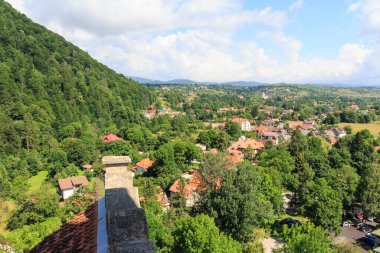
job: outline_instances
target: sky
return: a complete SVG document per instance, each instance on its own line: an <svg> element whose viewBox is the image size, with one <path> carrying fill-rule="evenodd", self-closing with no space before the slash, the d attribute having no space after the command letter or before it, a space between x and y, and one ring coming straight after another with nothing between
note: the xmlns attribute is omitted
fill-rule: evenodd
<svg viewBox="0 0 380 253"><path fill-rule="evenodd" d="M118 72L128 76L136 76L159 80L190 79L197 81L220 82L241 80L271 83L334 83L376 85L380 85L380 0L111 0L6 0L16 8L34 21L61 35L87 52L93 57Z"/></svg>

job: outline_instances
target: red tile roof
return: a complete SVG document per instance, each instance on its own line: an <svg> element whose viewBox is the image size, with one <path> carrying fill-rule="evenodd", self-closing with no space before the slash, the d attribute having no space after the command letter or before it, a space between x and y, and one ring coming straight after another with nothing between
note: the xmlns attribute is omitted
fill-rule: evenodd
<svg viewBox="0 0 380 253"><path fill-rule="evenodd" d="M112 133L109 134L104 136L103 139L104 142L108 142L119 141L124 141L123 139L117 136Z"/></svg>
<svg viewBox="0 0 380 253"><path fill-rule="evenodd" d="M233 122L237 123L242 124L247 121L249 120L242 118L234 118L230 121Z"/></svg>
<svg viewBox="0 0 380 253"><path fill-rule="evenodd" d="M70 178L66 178L64 179L58 179L58 183L61 190L72 189L75 187L73 186Z"/></svg>
<svg viewBox="0 0 380 253"><path fill-rule="evenodd" d="M46 238L40 243L32 249L29 253L72 253L74 252L93 253L97 252L97 226L98 222L97 207L97 201L86 210L82 212L77 215L64 225L58 230Z"/></svg>
<svg viewBox="0 0 380 253"><path fill-rule="evenodd" d="M142 168L147 169L151 167L152 167L153 163L154 163L153 160L149 159L150 158L146 158L142 160L136 164L137 166Z"/></svg>
<svg viewBox="0 0 380 253"><path fill-rule="evenodd" d="M92 165L88 164L86 164L82 166L84 169L91 169L92 167Z"/></svg>
<svg viewBox="0 0 380 253"><path fill-rule="evenodd" d="M240 162L244 160L244 155L242 154L235 153L232 155L227 156L228 161L229 160L234 164L240 163Z"/></svg>
<svg viewBox="0 0 380 253"><path fill-rule="evenodd" d="M89 183L86 177L87 176L79 176L75 177L71 177L71 181L73 185L80 185L85 186L89 185Z"/></svg>
<svg viewBox="0 0 380 253"><path fill-rule="evenodd" d="M241 149L246 149L250 146L252 149L257 150L264 148L264 145L260 142L256 140L248 138L244 140L239 140L231 144L231 146L226 150L230 153L236 153L233 151Z"/></svg>
<svg viewBox="0 0 380 253"><path fill-rule="evenodd" d="M190 195L191 195L191 193L201 187L201 176L198 172L194 172L192 175L188 184L184 185L183 194L186 197ZM180 191L180 179L177 179L170 188L169 191L175 193L179 193Z"/></svg>
<svg viewBox="0 0 380 253"><path fill-rule="evenodd" d="M267 130L267 127L266 127L262 125L258 126L260 127L257 127L256 131L259 132L263 132Z"/></svg>
<svg viewBox="0 0 380 253"><path fill-rule="evenodd" d="M71 189L75 188L73 187L79 185L86 186L90 184L85 176L79 176L77 177L73 177L61 179L58 179L59 186L61 190Z"/></svg>

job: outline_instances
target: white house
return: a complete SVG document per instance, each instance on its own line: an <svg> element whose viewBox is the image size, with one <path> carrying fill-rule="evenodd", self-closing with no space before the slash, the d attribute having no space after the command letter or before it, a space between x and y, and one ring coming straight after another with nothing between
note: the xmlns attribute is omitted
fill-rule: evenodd
<svg viewBox="0 0 380 253"><path fill-rule="evenodd" d="M62 197L64 200L72 196L77 189L81 186L86 186L90 184L85 176L76 176L78 177L73 177L61 179L58 179L58 183L62 194Z"/></svg>
<svg viewBox="0 0 380 253"><path fill-rule="evenodd" d="M251 130L251 126L250 122L246 119L242 118L235 118L230 121L233 122L240 124L242 132L243 131L249 131Z"/></svg>

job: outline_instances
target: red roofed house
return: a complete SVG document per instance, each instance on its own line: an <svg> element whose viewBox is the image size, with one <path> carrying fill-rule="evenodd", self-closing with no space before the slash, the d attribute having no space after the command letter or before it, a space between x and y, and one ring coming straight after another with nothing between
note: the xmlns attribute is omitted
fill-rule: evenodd
<svg viewBox="0 0 380 253"><path fill-rule="evenodd" d="M136 171L141 172L146 172L149 168L153 166L154 161L148 158L146 158L142 160L136 164Z"/></svg>
<svg viewBox="0 0 380 253"><path fill-rule="evenodd" d="M257 154L260 149L264 148L264 144L263 143L253 139L248 138L246 139L242 139L235 142L227 149L228 153L232 156L236 156L236 154L240 156L241 159L243 159L244 155L244 151L249 147L251 147L254 151L255 154Z"/></svg>
<svg viewBox="0 0 380 253"><path fill-rule="evenodd" d="M262 139L267 141L271 141L276 145L278 145L279 141L279 137L280 135L278 133L274 132L264 132L262 135Z"/></svg>
<svg viewBox="0 0 380 253"><path fill-rule="evenodd" d="M71 178L58 179L58 183L61 191L62 193L62 197L64 200L72 196L77 189L81 186L86 186L90 184L85 176L79 176L77 177L69 177Z"/></svg>
<svg viewBox="0 0 380 253"><path fill-rule="evenodd" d="M148 109L149 110L144 110L143 113L144 117L148 118L146 119L151 119L155 117L156 113L156 108L152 105L150 105Z"/></svg>
<svg viewBox="0 0 380 253"><path fill-rule="evenodd" d="M267 127L263 125L259 125L261 126L257 127L256 131L259 133L263 133L263 132L267 131Z"/></svg>
<svg viewBox="0 0 380 253"><path fill-rule="evenodd" d="M244 159L244 154L242 153L234 153L229 155L228 154L227 159L230 161L234 164L236 164L242 162Z"/></svg>
<svg viewBox="0 0 380 253"><path fill-rule="evenodd" d="M290 129L294 130L298 129L307 130L315 129L316 127L316 125L314 121L288 121L288 125Z"/></svg>
<svg viewBox="0 0 380 253"><path fill-rule="evenodd" d="M109 134L104 136L103 139L104 142L108 142L119 141L124 141L123 139L119 137L112 133Z"/></svg>
<svg viewBox="0 0 380 253"><path fill-rule="evenodd" d="M92 172L93 171L92 166L93 165L87 164L86 164L81 167L86 171L91 171Z"/></svg>
<svg viewBox="0 0 380 253"><path fill-rule="evenodd" d="M186 200L186 206L188 207L192 207L199 198L199 194L195 191L200 188L201 184L201 177L199 173L195 172L190 176L190 179L188 184L185 183L183 186L182 193L181 193ZM181 191L180 179L177 179L169 189L171 198L172 197L178 197ZM182 176L185 177L186 179L186 176Z"/></svg>
<svg viewBox="0 0 380 253"><path fill-rule="evenodd" d="M156 199L160 204L164 211L168 211L170 208L170 202L164 190L159 186L158 185L157 190Z"/></svg>
<svg viewBox="0 0 380 253"><path fill-rule="evenodd" d="M250 122L246 119L242 118L235 118L230 121L236 123L237 123L241 125L241 130L244 131L249 131L251 130L251 126Z"/></svg>

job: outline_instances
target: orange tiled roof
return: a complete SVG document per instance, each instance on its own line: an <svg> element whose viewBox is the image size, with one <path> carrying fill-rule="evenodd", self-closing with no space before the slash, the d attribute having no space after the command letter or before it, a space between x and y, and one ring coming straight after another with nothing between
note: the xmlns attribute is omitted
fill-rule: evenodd
<svg viewBox="0 0 380 253"><path fill-rule="evenodd" d="M164 193L166 192L161 192L157 194L156 197L157 201L163 206L170 206L170 202L166 194Z"/></svg>
<svg viewBox="0 0 380 253"><path fill-rule="evenodd" d="M146 169L150 168L153 164L153 160L149 159L150 158L146 158L142 160L136 164L139 167Z"/></svg>
<svg viewBox="0 0 380 253"><path fill-rule="evenodd" d="M247 121L249 120L242 118L234 118L230 121L233 122L237 123L242 124Z"/></svg>
<svg viewBox="0 0 380 253"><path fill-rule="evenodd" d="M179 193L180 179L177 179L172 185L169 189L170 192Z"/></svg>
<svg viewBox="0 0 380 253"><path fill-rule="evenodd" d="M266 127L262 125L258 126L260 127L257 127L256 131L259 132L263 132L267 130L267 127Z"/></svg>
<svg viewBox="0 0 380 253"><path fill-rule="evenodd" d="M243 159L244 155L242 154L235 153L232 155L227 156L227 159L231 161L234 164L240 163Z"/></svg>
<svg viewBox="0 0 380 253"><path fill-rule="evenodd" d="M264 148L264 145L260 142L256 140L249 138L244 140L239 140L235 142L227 149L229 153L234 153L235 150L243 149L247 149L250 145L252 149L257 150Z"/></svg>
<svg viewBox="0 0 380 253"><path fill-rule="evenodd" d="M97 252L97 226L98 222L97 207L97 201L86 210L73 217L69 222L64 225L58 230L52 234L47 237L30 251L28 253L54 253L58 252L63 253L82 252L89 253L93 253Z"/></svg>
<svg viewBox="0 0 380 253"><path fill-rule="evenodd" d="M91 169L92 167L92 165L88 164L86 164L82 166L84 169Z"/></svg>
<svg viewBox="0 0 380 253"><path fill-rule="evenodd" d="M109 134L104 136L103 139L104 142L108 142L119 141L124 141L123 139L119 137L112 133Z"/></svg>
<svg viewBox="0 0 380 253"><path fill-rule="evenodd" d="M195 172L194 172L190 179L189 183L184 186L183 193L186 196L190 195L190 193L198 189L201 185L201 176L199 173ZM177 179L169 189L169 191L175 193L179 193L180 191L180 179Z"/></svg>

